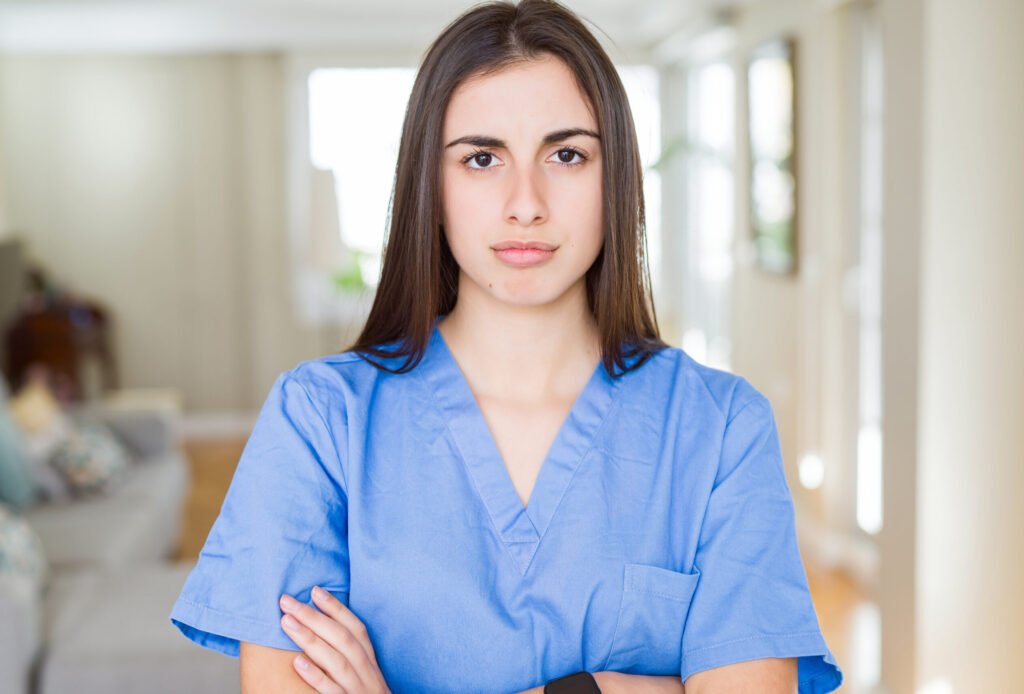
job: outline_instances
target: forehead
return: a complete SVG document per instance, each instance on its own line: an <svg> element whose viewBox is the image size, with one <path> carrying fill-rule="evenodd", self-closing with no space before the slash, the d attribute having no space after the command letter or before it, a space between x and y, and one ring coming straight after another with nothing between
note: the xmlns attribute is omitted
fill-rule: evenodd
<svg viewBox="0 0 1024 694"><path fill-rule="evenodd" d="M518 133L533 135L567 127L588 127L597 131L597 124L586 97L580 89L569 67L561 60L551 55L525 62L518 63L491 74L475 76L460 84L451 97L445 113L444 134L447 139L468 134L511 135Z"/></svg>

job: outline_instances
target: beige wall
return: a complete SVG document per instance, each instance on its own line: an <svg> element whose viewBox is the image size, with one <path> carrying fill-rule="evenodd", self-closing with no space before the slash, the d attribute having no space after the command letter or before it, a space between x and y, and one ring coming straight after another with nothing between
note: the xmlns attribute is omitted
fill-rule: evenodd
<svg viewBox="0 0 1024 694"><path fill-rule="evenodd" d="M926 5L925 178L922 272L918 574L919 684L945 679L955 692L1006 692L1020 690L1018 666L1024 643L1024 507L1021 503L1024 475L1024 200L1024 46L1019 39L1024 23L1024 5L1017 0L932 0Z"/></svg>
<svg viewBox="0 0 1024 694"><path fill-rule="evenodd" d="M2 165L0 167L0 240L4 239L13 234L9 224L7 208L7 198L5 174ZM2 137L0 140L0 165L3 162L4 157Z"/></svg>
<svg viewBox="0 0 1024 694"><path fill-rule="evenodd" d="M188 410L250 410L260 404L274 376L299 360L338 349L338 336L297 325L292 306L286 207L285 92L283 60L275 56L20 56L0 56L0 174L6 182L7 215L11 224L27 237L31 255L43 262L55 278L109 306L117 320L117 349L124 386L179 386Z"/></svg>

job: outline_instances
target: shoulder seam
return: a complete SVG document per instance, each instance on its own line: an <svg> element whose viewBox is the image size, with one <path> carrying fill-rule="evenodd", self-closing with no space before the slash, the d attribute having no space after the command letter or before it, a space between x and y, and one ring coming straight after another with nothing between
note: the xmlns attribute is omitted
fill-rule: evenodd
<svg viewBox="0 0 1024 694"><path fill-rule="evenodd" d="M332 444L339 469L345 484L345 489L341 490L347 495L348 491L348 480L347 469L343 461L335 439L331 432L330 427L318 404L312 397L305 385L294 374L295 368L286 373L286 380L291 380L299 387L307 399L320 420L324 430Z"/></svg>
<svg viewBox="0 0 1024 694"><path fill-rule="evenodd" d="M745 402L727 419L726 426L732 423L732 421L750 406L756 403L769 404L769 402L763 394L756 393Z"/></svg>
<svg viewBox="0 0 1024 694"><path fill-rule="evenodd" d="M311 396L307 388L295 375L291 370L287 375L287 379L293 381L300 388L318 416L324 427L325 431L329 432L330 430L326 420L318 405Z"/></svg>
<svg viewBox="0 0 1024 694"><path fill-rule="evenodd" d="M699 369L693 368L692 358L683 350L679 350L683 358L684 363L687 369L691 370L697 377L714 404L724 419L728 420L728 411L724 410L718 402L714 392L709 385L701 373Z"/></svg>
<svg viewBox="0 0 1024 694"><path fill-rule="evenodd" d="M321 356L308 361L315 361L331 363L349 363L361 361L363 359L357 353L351 352L341 352Z"/></svg>
<svg viewBox="0 0 1024 694"><path fill-rule="evenodd" d="M734 380L729 397L729 404L724 408L718 402L714 391L710 386L699 368L693 366L704 366L692 359L684 350L678 349L686 368L692 370L726 422L726 427L742 412L755 402L761 402L770 406L770 401L745 378L738 374L727 372ZM750 397L739 405L739 408L733 411L736 391L744 383L753 391Z"/></svg>

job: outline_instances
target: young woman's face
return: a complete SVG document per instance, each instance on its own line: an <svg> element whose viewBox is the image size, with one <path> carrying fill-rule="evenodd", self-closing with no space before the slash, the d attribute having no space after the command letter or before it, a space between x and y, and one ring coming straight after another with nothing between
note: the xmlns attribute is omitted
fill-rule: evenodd
<svg viewBox="0 0 1024 694"><path fill-rule="evenodd" d="M583 279L602 247L602 177L601 150L596 121L569 68L559 59L549 56L515 65L494 74L467 80L456 89L446 110L443 132L442 176L445 237L460 268L460 294L466 281L494 299L517 305L539 305L555 301ZM540 248L516 249L525 244Z"/></svg>

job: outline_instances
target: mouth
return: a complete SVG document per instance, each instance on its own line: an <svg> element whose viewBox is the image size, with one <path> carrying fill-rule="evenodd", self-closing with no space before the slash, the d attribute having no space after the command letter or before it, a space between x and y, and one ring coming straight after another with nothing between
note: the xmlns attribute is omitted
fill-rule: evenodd
<svg viewBox="0 0 1024 694"><path fill-rule="evenodd" d="M506 265L519 268L537 265L545 262L551 258L559 246L538 242L505 241L492 247L498 259Z"/></svg>
<svg viewBox="0 0 1024 694"><path fill-rule="evenodd" d="M535 241L526 242L522 241L509 240L497 244L491 247L496 251L512 249L529 249L547 251L553 251L558 248L556 245Z"/></svg>

